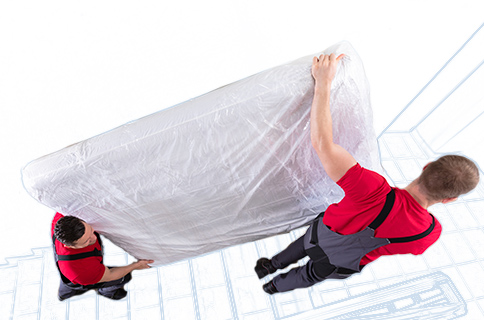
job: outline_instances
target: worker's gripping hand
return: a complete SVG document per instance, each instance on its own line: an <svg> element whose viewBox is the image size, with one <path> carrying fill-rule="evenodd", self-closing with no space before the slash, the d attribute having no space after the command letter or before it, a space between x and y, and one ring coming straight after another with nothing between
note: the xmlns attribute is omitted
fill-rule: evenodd
<svg viewBox="0 0 484 320"><path fill-rule="evenodd" d="M141 259L136 262L133 263L135 268L134 269L134 270L138 270L150 268L152 267L148 264L150 264L154 262L154 260L142 259Z"/></svg>
<svg viewBox="0 0 484 320"><path fill-rule="evenodd" d="M344 56L344 54L340 54L337 58L334 53L328 55L322 54L319 58L315 57L313 58L312 71L312 76L314 77L316 86L326 86L330 85L336 73L338 63Z"/></svg>

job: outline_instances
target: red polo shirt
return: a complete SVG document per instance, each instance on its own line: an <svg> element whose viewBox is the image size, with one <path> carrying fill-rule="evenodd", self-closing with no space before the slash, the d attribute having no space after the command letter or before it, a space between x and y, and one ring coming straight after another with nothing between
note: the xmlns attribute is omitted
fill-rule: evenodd
<svg viewBox="0 0 484 320"><path fill-rule="evenodd" d="M364 168L357 164L351 168L347 172L337 183L345 191L345 197L338 203L330 205L327 209L322 221L334 231L344 235L357 233L367 227L380 213L386 200L386 196L391 189L384 177L375 172ZM404 237L417 235L427 230L432 222L432 218L428 211L422 207L408 192L402 189L394 188L395 194L395 203L387 218L375 231L375 236L379 238ZM431 234L419 240L403 243L392 243L376 249L367 254L361 261L361 265L365 265L383 255L404 254L410 253L416 255L421 254L439 238L442 230L439 220L435 219L435 226Z"/></svg>
<svg viewBox="0 0 484 320"><path fill-rule="evenodd" d="M102 263L102 257L96 256L77 260L69 261L59 261L58 263L61 273L73 283L77 284L86 285L94 284L99 282L104 274L105 270L105 266ZM55 242L55 249L58 255L68 255L82 253L92 251L96 248L101 251L101 246L98 240L92 245L79 249L75 249L69 248L57 240ZM63 215L57 212L52 222L51 237L54 233L55 225L59 219L63 217Z"/></svg>

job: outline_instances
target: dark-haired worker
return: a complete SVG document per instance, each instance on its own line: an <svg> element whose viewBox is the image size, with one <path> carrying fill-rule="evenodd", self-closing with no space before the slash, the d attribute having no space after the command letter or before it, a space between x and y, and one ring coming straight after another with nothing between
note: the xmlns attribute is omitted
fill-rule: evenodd
<svg viewBox="0 0 484 320"><path fill-rule="evenodd" d="M52 228L51 232L54 250L55 259L61 278L58 294L58 298L62 301L73 296L82 294L92 289L97 290L97 293L105 297L115 300L119 300L127 296L127 292L124 288L124 285L131 280L131 271L150 268L149 264L155 261L142 259L125 266L119 267L106 267L103 263L102 241L98 233L86 222L74 216L64 216L57 212L52 223Z"/></svg>

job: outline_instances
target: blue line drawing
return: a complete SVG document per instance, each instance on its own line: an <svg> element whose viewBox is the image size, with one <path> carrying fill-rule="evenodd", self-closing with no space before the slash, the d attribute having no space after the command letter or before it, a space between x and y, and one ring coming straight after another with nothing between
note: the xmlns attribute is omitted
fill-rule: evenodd
<svg viewBox="0 0 484 320"><path fill-rule="evenodd" d="M327 319L484 319L484 215L484 185L482 181L474 191L448 206L436 205L429 210L437 215L444 229L441 239L422 256L405 255L381 258L364 269L362 273L343 281L327 281L309 288L272 296L265 295L253 270L257 257L273 255L303 233L303 228L290 233L232 247L187 260L137 273L127 288L130 294L125 300L114 302L99 297L93 292L61 302L57 300L58 275L54 263L51 248L34 248L31 255L8 258L6 264L0 266L0 319L149 319ZM474 141L469 141L476 127L482 128L484 106L482 89L482 54L472 61L472 52L484 46L483 24L379 136L380 153L386 176L395 186L403 186L410 182L424 164L444 153L458 152L469 156L482 164L484 159L477 135ZM125 263L133 258L106 240L106 263L113 265ZM451 121L464 117L458 127L438 126L446 121L445 116L451 116ZM475 102L455 107L453 99L465 97ZM433 101L427 99L426 91L441 92ZM450 70L460 70L462 77L455 77ZM467 70L459 64L466 60ZM466 97L472 91L474 97Z"/></svg>

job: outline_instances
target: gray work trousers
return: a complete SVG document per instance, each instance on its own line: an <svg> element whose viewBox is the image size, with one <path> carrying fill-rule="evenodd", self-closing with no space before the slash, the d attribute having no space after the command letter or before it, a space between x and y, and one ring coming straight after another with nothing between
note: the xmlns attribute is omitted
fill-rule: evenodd
<svg viewBox="0 0 484 320"><path fill-rule="evenodd" d="M60 298L65 299L75 296L93 289L97 289L98 294L112 299L116 291L121 288L132 279L131 273L128 273L127 275L119 279L107 282L104 282L86 286L77 284L69 283L64 283L61 278L58 294Z"/></svg>
<svg viewBox="0 0 484 320"><path fill-rule="evenodd" d="M286 273L277 275L272 281L276 289L280 292L284 292L299 288L306 288L311 286L326 279L326 276L330 275L335 269L335 267L331 265L314 263L311 259L303 266L294 268ZM292 243L285 249L276 255L271 260L273 266L277 269L283 269L293 263L307 256L307 254L304 248L304 235Z"/></svg>

